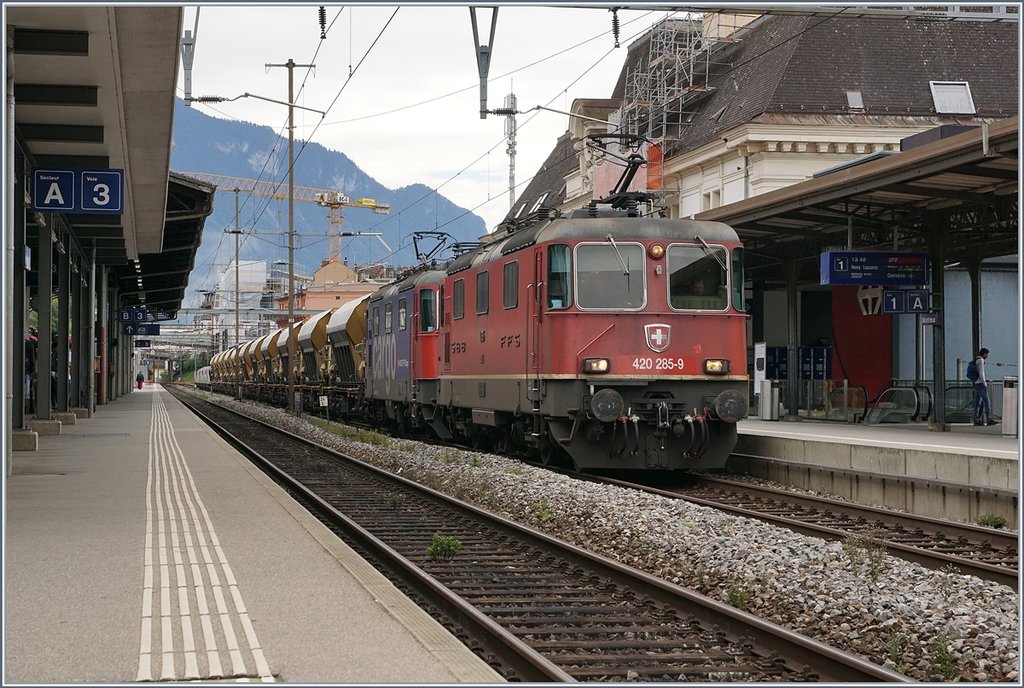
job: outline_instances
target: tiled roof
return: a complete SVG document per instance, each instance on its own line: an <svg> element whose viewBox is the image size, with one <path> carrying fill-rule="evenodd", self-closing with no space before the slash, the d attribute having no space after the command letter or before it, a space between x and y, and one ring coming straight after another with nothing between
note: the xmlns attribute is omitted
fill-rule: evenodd
<svg viewBox="0 0 1024 688"><path fill-rule="evenodd" d="M695 107L696 113L680 134L680 144L674 152L695 148L717 138L720 133L768 114L850 116L846 90L862 92L865 117L937 117L928 81L968 81L980 117L1003 118L1017 114L1018 75L1018 40L1016 24L911 20L772 16L740 41L713 52L710 84L715 90Z"/></svg>

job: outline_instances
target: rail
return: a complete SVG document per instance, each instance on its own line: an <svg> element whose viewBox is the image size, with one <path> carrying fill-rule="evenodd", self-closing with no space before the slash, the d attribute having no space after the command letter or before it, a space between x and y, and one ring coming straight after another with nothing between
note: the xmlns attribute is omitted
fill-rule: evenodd
<svg viewBox="0 0 1024 688"><path fill-rule="evenodd" d="M471 632L472 637L515 667L516 677L531 681L622 680L658 680L669 674L690 680L847 681L910 681L907 677L658 578L551 537L299 437L215 405L189 398L188 405L204 404L233 443L285 483L324 518L376 558L399 570L400 579ZM423 553L423 538L436 530L457 535L466 543L458 558L438 560ZM639 631L623 634L623 626Z"/></svg>

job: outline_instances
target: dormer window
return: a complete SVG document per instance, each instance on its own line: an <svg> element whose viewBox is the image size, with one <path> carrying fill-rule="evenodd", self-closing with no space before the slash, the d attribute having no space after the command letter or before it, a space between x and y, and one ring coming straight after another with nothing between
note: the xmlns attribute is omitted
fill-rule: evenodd
<svg viewBox="0 0 1024 688"><path fill-rule="evenodd" d="M968 82L964 81L929 81L936 114L975 114L976 110L971 93Z"/></svg>
<svg viewBox="0 0 1024 688"><path fill-rule="evenodd" d="M848 108L852 111L863 111L864 107L863 97L861 91L853 90L848 90L846 93Z"/></svg>
<svg viewBox="0 0 1024 688"><path fill-rule="evenodd" d="M536 212L542 205L547 198L550 193L546 192L540 196L531 208L530 213Z"/></svg>

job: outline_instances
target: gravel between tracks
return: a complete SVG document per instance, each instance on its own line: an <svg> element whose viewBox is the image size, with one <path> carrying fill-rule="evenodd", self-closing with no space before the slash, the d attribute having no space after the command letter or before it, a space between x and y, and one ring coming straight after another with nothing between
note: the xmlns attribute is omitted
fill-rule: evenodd
<svg viewBox="0 0 1024 688"><path fill-rule="evenodd" d="M595 485L498 456L393 439L385 446L343 439L282 411L247 402L228 402L246 413L572 543L722 601L836 647L859 654L920 681L1019 682L1019 600L1012 588L954 572L932 571L912 563L839 542L826 541L704 507L619 487Z"/></svg>

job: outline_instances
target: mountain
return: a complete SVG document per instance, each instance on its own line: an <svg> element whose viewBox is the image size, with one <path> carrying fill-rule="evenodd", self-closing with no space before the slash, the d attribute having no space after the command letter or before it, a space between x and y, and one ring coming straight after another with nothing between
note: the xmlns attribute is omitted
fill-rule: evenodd
<svg viewBox="0 0 1024 688"><path fill-rule="evenodd" d="M294 147L296 157L294 185L341 191L351 199L368 198L391 205L391 214L377 214L367 209L343 207L343 232L379 232L390 251L374 237L343 237L341 253L351 266L381 262L400 267L417 263L410 234L414 231L440 229L458 242L474 242L487 231L484 220L419 183L392 190L374 180L343 153L296 139ZM287 197L288 140L269 127L211 117L188 106L180 99L176 101L170 169L180 173L199 172L282 183L279 190ZM239 224L243 231L240 260L287 261L288 200L257 196L239 193ZM224 231L235 227L235 196L230 190L217 190L213 212L206 221L186 299L188 306L196 303L194 290L213 287L219 274L234 258L234 237ZM328 256L329 209L312 202L294 202L295 253L296 273L310 275ZM430 241L420 246L421 252L434 246Z"/></svg>

